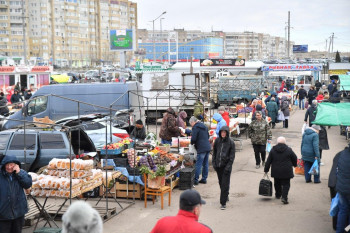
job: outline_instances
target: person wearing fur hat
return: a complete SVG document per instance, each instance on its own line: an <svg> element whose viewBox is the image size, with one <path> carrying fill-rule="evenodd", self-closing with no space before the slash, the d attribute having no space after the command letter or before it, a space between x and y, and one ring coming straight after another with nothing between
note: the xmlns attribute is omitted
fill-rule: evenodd
<svg viewBox="0 0 350 233"><path fill-rule="evenodd" d="M172 137L176 137L180 135L181 134L181 130L176 124L176 116L175 112L172 108L168 108L165 114L164 115L161 126L159 136L161 139L161 143L164 144L172 144Z"/></svg>
<svg viewBox="0 0 350 233"><path fill-rule="evenodd" d="M318 160L319 164L320 162L319 139L319 135L318 135L321 128L319 125L312 125L312 127L307 128L304 133L302 137L301 149L302 159L304 162L305 175L305 179L306 183L310 183L312 180L311 181L311 176L308 172L311 168L315 160ZM314 183L320 183L320 172L316 175L314 175Z"/></svg>
<svg viewBox="0 0 350 233"><path fill-rule="evenodd" d="M21 163L15 156L7 155L3 158L1 165L0 174L0 231L0 232L4 233L8 232L15 233L19 233L22 231L22 227L24 223L24 216L28 211L28 206L25 194L23 189L29 189L32 185L32 179L30 175L25 171L21 169Z"/></svg>

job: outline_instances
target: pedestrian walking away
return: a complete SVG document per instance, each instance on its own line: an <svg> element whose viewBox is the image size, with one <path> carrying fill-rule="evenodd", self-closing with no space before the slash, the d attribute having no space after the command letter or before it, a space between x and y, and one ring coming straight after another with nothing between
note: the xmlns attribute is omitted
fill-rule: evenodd
<svg viewBox="0 0 350 233"><path fill-rule="evenodd" d="M24 223L24 216L28 211L28 206L24 190L30 188L32 185L32 179L30 175L25 171L21 169L21 163L15 156L7 155L3 159L1 164L0 177L0 233L18 233L22 232L22 227Z"/></svg>
<svg viewBox="0 0 350 233"><path fill-rule="evenodd" d="M308 173L312 166L315 160L318 160L319 163L319 157L320 159L319 150L319 136L318 134L321 128L317 125L312 125L312 127L307 128L304 133L302 137L301 148L302 160L304 161L305 179L306 183L308 183L312 182L311 177L312 176ZM314 183L321 183L320 178L320 167L318 175L314 175Z"/></svg>
<svg viewBox="0 0 350 233"><path fill-rule="evenodd" d="M307 95L307 94L306 90L305 90L303 85L302 84L296 95L296 99L298 99L299 109L300 109L304 110L305 106L305 98Z"/></svg>
<svg viewBox="0 0 350 233"><path fill-rule="evenodd" d="M252 142L255 155L256 165L256 169L260 168L260 164L262 161L262 166L266 165L265 164L266 154L266 142L271 143L272 135L270 128L268 124L265 120L262 119L262 113L258 111L256 113L256 117L257 119L252 121L248 128L248 135Z"/></svg>
<svg viewBox="0 0 350 233"><path fill-rule="evenodd" d="M308 96L307 94L309 104L313 102L313 101L317 96L317 91L316 91L314 86L310 86L310 90L308 92Z"/></svg>
<svg viewBox="0 0 350 233"><path fill-rule="evenodd" d="M284 115L284 119L285 119L283 122L283 128L288 128L288 123L290 114L290 110L289 109L290 103L287 98L286 96L283 96L281 100L281 110Z"/></svg>
<svg viewBox="0 0 350 233"><path fill-rule="evenodd" d="M275 101L275 97L272 97L270 101L267 104L266 110L267 110L268 115L271 119L272 128L275 128L275 125L277 121L278 110L278 106Z"/></svg>
<svg viewBox="0 0 350 233"><path fill-rule="evenodd" d="M195 175L194 184L198 186L198 183L206 184L207 182L208 175L209 169L209 155L211 148L211 146L209 142L209 136L208 129L203 123L193 116L193 117L190 118L190 123L192 127L192 131L188 129L184 130L186 134L190 134L192 135L191 140L191 144L194 145L197 152L196 162L195 169ZM202 173L202 177L200 181L199 178Z"/></svg>
<svg viewBox="0 0 350 233"><path fill-rule="evenodd" d="M321 130L319 132L319 143L320 159L320 165L322 166L325 164L322 161L322 151L325 150L329 150L329 146L327 132L326 128L324 126L320 126Z"/></svg>
<svg viewBox="0 0 350 233"><path fill-rule="evenodd" d="M279 137L277 140L277 144L271 150L265 165L264 172L268 173L271 166L271 175L274 179L275 197L278 199L282 197L281 201L285 204L288 204L288 195L290 187L290 179L294 178L293 167L297 167L297 157L291 148L286 145L286 139L283 137Z"/></svg>
<svg viewBox="0 0 350 233"><path fill-rule="evenodd" d="M188 189L181 193L180 198L180 210L176 216L169 216L161 218L156 224L154 228L152 229L151 233L210 233L213 231L209 227L203 224L198 222L199 217L201 212L202 205L207 204L201 197L199 193L195 190Z"/></svg>
<svg viewBox="0 0 350 233"><path fill-rule="evenodd" d="M313 100L310 108L308 108L305 114L304 122L307 123L307 120L309 120L309 127L313 126L312 125L312 122L316 119L317 107L317 100Z"/></svg>
<svg viewBox="0 0 350 233"><path fill-rule="evenodd" d="M230 184L230 179L231 175L232 167L235 157L235 144L229 136L229 127L225 126L221 128L219 133L219 137L215 140L213 150L212 163L213 167L217 174L220 188L220 202L222 210L226 209L226 203L228 199Z"/></svg>

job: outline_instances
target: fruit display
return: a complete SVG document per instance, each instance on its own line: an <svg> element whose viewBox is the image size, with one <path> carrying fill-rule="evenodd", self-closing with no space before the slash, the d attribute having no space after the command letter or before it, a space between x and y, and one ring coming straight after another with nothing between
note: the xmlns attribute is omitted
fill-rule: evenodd
<svg viewBox="0 0 350 233"><path fill-rule="evenodd" d="M136 165L134 161L138 160L136 158L136 154L134 149L129 149L127 152L128 162L130 167L134 168Z"/></svg>

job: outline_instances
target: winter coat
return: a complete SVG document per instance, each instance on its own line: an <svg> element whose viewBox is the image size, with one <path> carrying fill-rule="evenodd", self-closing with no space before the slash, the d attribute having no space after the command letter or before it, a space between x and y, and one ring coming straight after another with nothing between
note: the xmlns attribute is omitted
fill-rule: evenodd
<svg viewBox="0 0 350 233"><path fill-rule="evenodd" d="M163 118L162 123L160 130L159 137L162 139L170 141L173 138L171 137L176 137L180 135L180 130L176 125L175 111L171 108L168 108Z"/></svg>
<svg viewBox="0 0 350 233"><path fill-rule="evenodd" d="M300 88L297 93L296 98L298 98L300 100L304 99L307 95L307 93L305 89L301 88Z"/></svg>
<svg viewBox="0 0 350 233"><path fill-rule="evenodd" d="M337 168L337 175L336 188L337 192L341 193L341 194L349 196L350 194L350 148L348 147L342 151L339 157Z"/></svg>
<svg viewBox="0 0 350 233"><path fill-rule="evenodd" d="M285 117L286 117L290 116L289 103L289 102L286 96L283 96L281 100L281 110L283 113Z"/></svg>
<svg viewBox="0 0 350 233"><path fill-rule="evenodd" d="M329 150L329 148L327 132L326 128L324 126L320 126L321 128L321 130L319 132L319 148L322 150Z"/></svg>
<svg viewBox="0 0 350 233"><path fill-rule="evenodd" d="M12 104L15 103L22 101L23 101L23 99L21 95L17 94L13 94L11 97L11 102Z"/></svg>
<svg viewBox="0 0 350 233"><path fill-rule="evenodd" d="M302 137L301 149L302 159L305 161L314 162L315 158L316 157L320 158L319 149L319 137L318 133L311 128L307 128L304 133Z"/></svg>
<svg viewBox="0 0 350 233"><path fill-rule="evenodd" d="M256 120L252 121L248 128L248 135L251 139L252 144L262 145L266 145L266 141L272 139L272 134L270 128L268 124L265 120Z"/></svg>
<svg viewBox="0 0 350 233"><path fill-rule="evenodd" d="M164 217L159 220L158 221L152 230L151 233L189 233L187 232L196 233L212 233L212 230L210 228L203 224L198 222L198 216L191 212L183 210L180 209L177 215L175 216L168 216Z"/></svg>
<svg viewBox="0 0 350 233"><path fill-rule="evenodd" d="M191 136L192 134L191 140L191 144L195 145L195 147L197 151L197 153L201 153L208 152L211 150L211 146L209 141L209 137L208 128L201 122L199 121L198 120L192 128L192 131Z"/></svg>
<svg viewBox="0 0 350 233"><path fill-rule="evenodd" d="M333 161L332 167L329 175L328 186L330 188L334 188L336 187L337 177L337 170L338 162L340 155L343 152L341 151L339 152L334 156ZM345 149L347 149L346 147Z"/></svg>
<svg viewBox="0 0 350 233"><path fill-rule="evenodd" d="M222 115L222 116L225 121L227 126L229 127L230 123L229 113L225 111Z"/></svg>
<svg viewBox="0 0 350 233"><path fill-rule="evenodd" d="M278 113L278 107L276 103L272 101L269 101L266 108L268 113L268 116L271 117L271 121L274 122L276 122Z"/></svg>
<svg viewBox="0 0 350 233"><path fill-rule="evenodd" d="M232 169L232 165L234 161L235 157L235 146L234 142L230 139L229 134L229 129L226 125L219 131L226 131L226 137L222 138L220 133L219 132L219 137L215 140L214 144L213 149L212 163L215 170L218 168L224 168L225 172L230 173Z"/></svg>
<svg viewBox="0 0 350 233"><path fill-rule="evenodd" d="M181 111L179 114L179 115L176 119L177 126L180 127L184 128L185 130L186 126L186 122L187 114L185 111Z"/></svg>
<svg viewBox="0 0 350 233"><path fill-rule="evenodd" d="M272 92L270 96L266 98L264 102L265 102L265 105L267 105L267 104L274 95L275 98L275 102L276 102L279 109L280 104L279 97L278 99L277 94L276 92Z"/></svg>
<svg viewBox="0 0 350 233"><path fill-rule="evenodd" d="M332 93L333 89L333 83L330 83L327 88L329 93Z"/></svg>
<svg viewBox="0 0 350 233"><path fill-rule="evenodd" d="M315 90L311 90L311 88L308 92L308 100L310 104L311 104L314 99L315 99L317 95L317 91Z"/></svg>
<svg viewBox="0 0 350 233"><path fill-rule="evenodd" d="M316 99L318 102L319 103L323 101L324 99L324 98L323 94L319 94L316 98Z"/></svg>
<svg viewBox="0 0 350 233"><path fill-rule="evenodd" d="M271 177L273 177L279 179L289 179L294 177L293 171L293 167L297 167L297 157L293 150L285 144L280 143L278 144L272 148L267 159L264 170L265 173L269 172L270 167L271 165Z"/></svg>
<svg viewBox="0 0 350 233"><path fill-rule="evenodd" d="M134 127L134 128L130 135L130 138L138 139L140 140L144 140L146 137L146 132L145 127L143 127L140 129L136 127Z"/></svg>
<svg viewBox="0 0 350 233"><path fill-rule="evenodd" d="M219 134L219 130L220 132L221 127L226 126L227 126L226 122L221 115L222 114L216 113L213 115L213 119L216 121L217 121L216 133L217 137Z"/></svg>
<svg viewBox="0 0 350 233"><path fill-rule="evenodd" d="M27 93L24 95L25 100L27 100L31 98L32 94L30 93L31 94Z"/></svg>
<svg viewBox="0 0 350 233"><path fill-rule="evenodd" d="M7 173L5 169L5 164L10 163L16 163L21 167L20 161L14 156L10 156L6 155L2 161L2 166L0 172L0 220L13 220L23 216L28 212L28 207L26 197L23 189L29 189L32 185L32 179L30 175L25 171L21 169L17 175L15 172L11 174Z"/></svg>
<svg viewBox="0 0 350 233"><path fill-rule="evenodd" d="M310 105L312 106L308 108L305 114L304 122L305 121L306 123L309 117L309 125L312 125L312 123L315 119L316 118L317 106L313 104Z"/></svg>
<svg viewBox="0 0 350 233"><path fill-rule="evenodd" d="M255 108L255 111L253 111L252 118L252 120L256 120L256 111L261 111L262 113L262 118L265 119L266 119L266 113L265 108L264 110L260 104L257 104Z"/></svg>
<svg viewBox="0 0 350 233"><path fill-rule="evenodd" d="M9 113L9 110L7 106L7 99L4 97L0 97L0 115L4 115Z"/></svg>
<svg viewBox="0 0 350 233"><path fill-rule="evenodd" d="M194 106L194 115L197 119L202 120L204 116L204 111L203 104L199 101L197 101Z"/></svg>

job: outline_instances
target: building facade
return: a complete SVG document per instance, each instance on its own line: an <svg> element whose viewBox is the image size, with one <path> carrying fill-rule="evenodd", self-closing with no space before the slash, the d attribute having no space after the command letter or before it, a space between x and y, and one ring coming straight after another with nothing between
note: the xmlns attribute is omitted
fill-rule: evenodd
<svg viewBox="0 0 350 233"><path fill-rule="evenodd" d="M175 29L171 32L177 32L178 38L179 48L181 44L185 44L188 46L194 41L199 41L205 39L212 38L221 39L223 42L222 46L223 54L219 57L226 58L243 58L249 60L256 59L287 58L287 42L285 38L272 36L268 34L251 32L225 32L221 31L203 32L199 30L193 30ZM153 30L138 29L138 40L140 48L143 47L149 47L154 38L156 45L156 51L158 46L164 47L163 44L167 42L170 31L163 31L155 30L153 38ZM202 54L205 55L197 59L203 59L210 58L209 54ZM295 42L290 42L290 53L292 56L292 46ZM149 48L146 52L146 58L153 57L149 55ZM190 57L190 54L184 54L184 57ZM163 53L167 53L167 50L161 49ZM159 53L156 57L162 56ZM206 44L207 48L210 45Z"/></svg>
<svg viewBox="0 0 350 233"><path fill-rule="evenodd" d="M25 36L27 44L26 55L27 59L39 63L48 63L63 67L68 66L76 67L115 63L119 61L119 52L114 51L110 51L109 38L109 30L116 29L130 29L137 28L137 4L127 0L28 0L24 1L24 21L22 14L22 0L7 0L5 1L0 1L0 27L3 26L0 31L0 51L2 56L15 57L23 57L24 52L23 31L26 31ZM4 37L8 36L8 41Z"/></svg>

